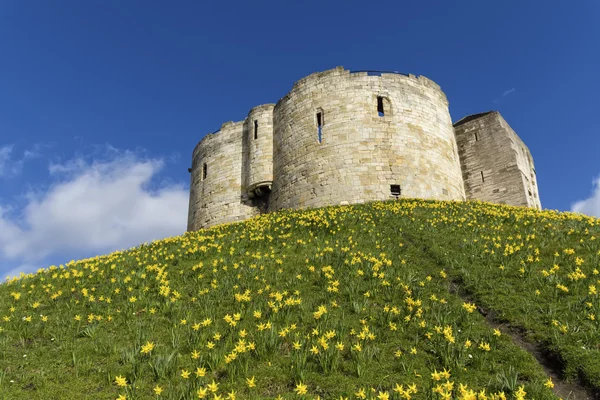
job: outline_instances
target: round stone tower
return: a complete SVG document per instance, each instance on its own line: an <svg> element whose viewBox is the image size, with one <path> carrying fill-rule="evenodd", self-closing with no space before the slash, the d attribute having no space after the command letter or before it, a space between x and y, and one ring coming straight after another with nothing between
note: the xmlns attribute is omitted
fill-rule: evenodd
<svg viewBox="0 0 600 400"><path fill-rule="evenodd" d="M192 231L217 224L245 220L255 215L259 212L256 208L249 204L247 196L242 189L242 166L243 162L242 139L244 132L244 121L235 123L231 122L224 123L220 130L214 133L206 135L197 145L193 152L192 157L190 195L188 217L188 231Z"/></svg>
<svg viewBox="0 0 600 400"><path fill-rule="evenodd" d="M460 163L447 98L438 85L425 77L395 73L365 72L351 72L339 67L332 70L312 74L300 80L276 105L273 112L273 184L269 209L316 207L331 205L390 199L395 196L455 200L464 200L465 196Z"/></svg>
<svg viewBox="0 0 600 400"><path fill-rule="evenodd" d="M245 122L244 149L244 186L249 198L264 197L270 193L273 181L273 111L275 104L267 104L255 107L250 111Z"/></svg>

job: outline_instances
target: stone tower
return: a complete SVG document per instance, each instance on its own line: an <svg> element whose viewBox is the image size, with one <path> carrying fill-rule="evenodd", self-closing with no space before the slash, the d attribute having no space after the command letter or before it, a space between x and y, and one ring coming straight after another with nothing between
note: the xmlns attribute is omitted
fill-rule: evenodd
<svg viewBox="0 0 600 400"><path fill-rule="evenodd" d="M497 110L465 117L454 124L463 174L464 185L467 198L497 203L531 207L541 210L541 204L537 184L536 173L530 151Z"/></svg>
<svg viewBox="0 0 600 400"><path fill-rule="evenodd" d="M244 220L262 212L290 208L301 208L391 199L399 196L451 200L478 199L540 208L532 159L523 143L498 113L488 113L467 117L452 125L446 97L437 84L424 77L393 72L351 71L339 67L328 71L314 73L296 82L291 90L275 104L267 104L253 108L244 121L224 123L220 130L204 137L194 150L192 159L188 231L223 223ZM496 159L497 152L501 152L506 158ZM520 174L528 175L520 181ZM478 139L473 142L474 131Z"/></svg>

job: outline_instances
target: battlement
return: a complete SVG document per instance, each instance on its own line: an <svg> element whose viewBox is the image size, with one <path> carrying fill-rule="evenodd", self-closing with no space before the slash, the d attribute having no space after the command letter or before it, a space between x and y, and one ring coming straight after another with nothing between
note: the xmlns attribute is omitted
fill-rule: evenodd
<svg viewBox="0 0 600 400"><path fill-rule="evenodd" d="M392 71L352 70L337 67L326 71L316 72L296 81L290 90L275 104L265 104L253 107L243 121L225 123L219 130L203 137L193 151L188 230L194 230L220 223L243 220L259 213L287 208L301 208L389 199L401 196L453 200L478 199L536 207L537 190L532 158L527 148L499 114L493 111L468 116L452 124L446 96L437 83L426 77ZM472 143L474 130L486 137L486 143ZM515 186L510 193L501 187L503 180ZM507 154L500 166L497 153ZM486 182L474 182L477 175Z"/></svg>

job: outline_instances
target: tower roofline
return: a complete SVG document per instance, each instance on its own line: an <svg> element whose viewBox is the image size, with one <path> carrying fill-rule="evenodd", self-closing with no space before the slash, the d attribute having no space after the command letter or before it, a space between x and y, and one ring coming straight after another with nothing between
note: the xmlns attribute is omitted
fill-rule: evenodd
<svg viewBox="0 0 600 400"><path fill-rule="evenodd" d="M492 113L498 113L498 111L494 110L490 110L490 111L474 114L469 115L464 117L453 124L454 127L467 123L480 118L488 115Z"/></svg>

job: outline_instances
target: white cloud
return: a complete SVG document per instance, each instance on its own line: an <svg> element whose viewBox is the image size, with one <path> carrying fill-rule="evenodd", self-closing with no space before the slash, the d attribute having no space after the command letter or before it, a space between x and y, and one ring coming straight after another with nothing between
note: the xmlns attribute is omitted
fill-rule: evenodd
<svg viewBox="0 0 600 400"><path fill-rule="evenodd" d="M44 191L27 194L28 202L18 213L8 213L9 207L0 205L0 258L20 266L11 271L13 275L24 269L32 270L40 261L50 256L89 253L99 254L131 247L145 242L181 234L185 231L188 202L188 190L184 184L173 184L152 189L153 180L164 165L160 159L143 159L130 152L120 152L110 148L111 159L93 162L81 157L62 163L50 164L50 175L54 182Z"/></svg>
<svg viewBox="0 0 600 400"><path fill-rule="evenodd" d="M515 87L510 89L503 92L502 97L504 97L516 91Z"/></svg>
<svg viewBox="0 0 600 400"><path fill-rule="evenodd" d="M497 104L505 97L515 92L516 92L516 88L512 88L505 90L502 94L502 95L497 98L496 97L493 101L493 103Z"/></svg>
<svg viewBox="0 0 600 400"><path fill-rule="evenodd" d="M14 145L5 145L0 148L0 178L10 178L20 174L26 161L40 156L41 144L36 144L30 149L24 150L21 158L16 158L14 155Z"/></svg>
<svg viewBox="0 0 600 400"><path fill-rule="evenodd" d="M9 170L11 170L11 168L10 164L13 147L12 145L7 145L0 147L0 177L7 175Z"/></svg>
<svg viewBox="0 0 600 400"><path fill-rule="evenodd" d="M578 201L572 204L571 211L586 214L592 216L600 217L600 176L592 181L593 190L591 196L586 199Z"/></svg>

